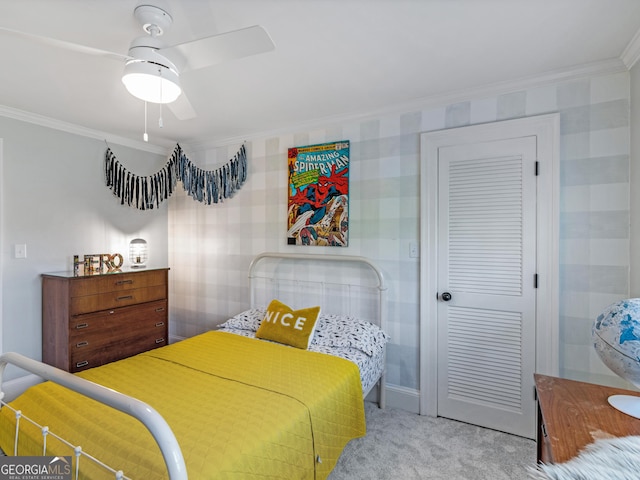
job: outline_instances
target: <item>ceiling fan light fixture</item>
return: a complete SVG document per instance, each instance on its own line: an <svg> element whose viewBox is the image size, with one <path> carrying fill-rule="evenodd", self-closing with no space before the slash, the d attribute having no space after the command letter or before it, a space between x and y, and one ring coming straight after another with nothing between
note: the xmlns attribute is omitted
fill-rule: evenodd
<svg viewBox="0 0 640 480"><path fill-rule="evenodd" d="M168 67L160 64L143 60L130 60L125 66L122 81L129 92L134 96L146 102L165 104L175 101L182 92L178 75Z"/></svg>

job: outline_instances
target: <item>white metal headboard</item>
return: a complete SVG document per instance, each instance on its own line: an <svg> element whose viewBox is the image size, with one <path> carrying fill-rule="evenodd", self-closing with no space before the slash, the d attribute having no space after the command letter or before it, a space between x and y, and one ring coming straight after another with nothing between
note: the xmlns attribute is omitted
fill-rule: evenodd
<svg viewBox="0 0 640 480"><path fill-rule="evenodd" d="M386 325L386 292L387 288L383 272L369 258L358 256L292 253L265 252L256 256L252 261L249 268L250 295L251 307L261 306L258 296L260 287L265 288L265 282L272 282L272 295L265 298L274 297L280 295L279 299L286 302L281 296L285 293L282 289L283 282L289 282L292 287L287 291L290 295L298 293L309 294L315 286L319 286L322 290L315 298L323 297L323 309L326 305L326 296L332 297L332 304L339 304L339 297L348 301L342 303L350 308L359 300L350 294L353 290L360 292L366 289L376 291L376 297L377 315L365 318L385 329ZM269 259L275 260L275 269L266 275L259 271L264 261ZM279 261L296 261L297 268L307 269L294 271L290 268L286 270ZM309 271L323 265L325 269L319 272ZM362 269L369 271L368 278L363 278ZM326 313L356 313L351 311L329 312ZM333 297L332 293L340 293ZM263 285L258 285L261 279ZM350 272L355 276L349 276Z"/></svg>
<svg viewBox="0 0 640 480"><path fill-rule="evenodd" d="M264 252L258 255L252 261L249 268L250 297L251 307L265 307L271 299L276 298L286 303L295 309L317 304L321 305L322 311L328 314L347 314L374 323L386 332L386 285L384 275L375 263L364 257L356 256ZM378 405L383 409L386 403L385 366L377 382L378 390ZM386 349L383 355L383 365L386 365ZM266 263L271 263L271 270L264 268ZM257 299L261 289L263 294L263 299ZM375 291L374 299L370 294ZM267 272L260 272L260 267Z"/></svg>

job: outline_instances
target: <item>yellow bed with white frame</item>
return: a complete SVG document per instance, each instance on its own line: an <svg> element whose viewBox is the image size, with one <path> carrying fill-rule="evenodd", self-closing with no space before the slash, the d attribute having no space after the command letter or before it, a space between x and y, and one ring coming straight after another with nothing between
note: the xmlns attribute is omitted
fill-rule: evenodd
<svg viewBox="0 0 640 480"><path fill-rule="evenodd" d="M32 387L0 410L0 446L7 454L71 456L79 478L207 478L242 478L323 479L329 475L347 442L366 433L363 397L378 384L378 401L384 405L384 361L387 336L384 332L384 276L374 264L363 257L264 253L255 258L249 267L251 308L231 318L218 329L126 359L73 375L11 353L0 356L0 367L12 363L50 380ZM306 348L296 348L276 342L262 340L261 327L272 298L281 300L297 312L322 297L321 310ZM373 277L362 282L365 271Z"/></svg>

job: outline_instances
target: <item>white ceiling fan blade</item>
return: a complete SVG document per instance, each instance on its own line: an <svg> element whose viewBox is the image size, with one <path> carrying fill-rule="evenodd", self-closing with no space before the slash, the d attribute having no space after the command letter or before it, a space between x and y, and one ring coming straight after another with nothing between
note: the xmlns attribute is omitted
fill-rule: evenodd
<svg viewBox="0 0 640 480"><path fill-rule="evenodd" d="M184 64L180 71L194 70L203 68L230 60L266 52L273 50L275 46L269 34L259 25L249 27L180 44L161 49L161 53L171 59L177 65Z"/></svg>
<svg viewBox="0 0 640 480"><path fill-rule="evenodd" d="M120 54L91 47L77 44L70 42L19 31L0 26L0 33L6 33L17 36L39 43L71 51L97 56L109 57L120 61L132 58L127 55Z"/></svg>
<svg viewBox="0 0 640 480"><path fill-rule="evenodd" d="M186 120L194 118L197 116L195 110L188 99L186 95L183 91L174 102L166 104L167 108L171 111L178 120Z"/></svg>

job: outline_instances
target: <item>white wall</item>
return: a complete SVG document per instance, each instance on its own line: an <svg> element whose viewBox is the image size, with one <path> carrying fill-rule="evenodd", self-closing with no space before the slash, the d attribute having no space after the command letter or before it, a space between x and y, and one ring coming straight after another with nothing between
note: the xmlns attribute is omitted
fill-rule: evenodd
<svg viewBox="0 0 640 480"><path fill-rule="evenodd" d="M105 187L103 162L106 146L105 142L0 116L0 136L3 140L2 204L2 259L2 351L15 351L36 359L41 359L41 272L71 270L73 254L106 253L120 252L126 257L129 240L140 235L148 240L151 264L167 266L167 207L143 212L119 204L118 199ZM133 172L143 175L155 172L166 162L166 157L113 144L111 148L122 163ZM27 259L17 259L13 256L15 244L27 244Z"/></svg>

